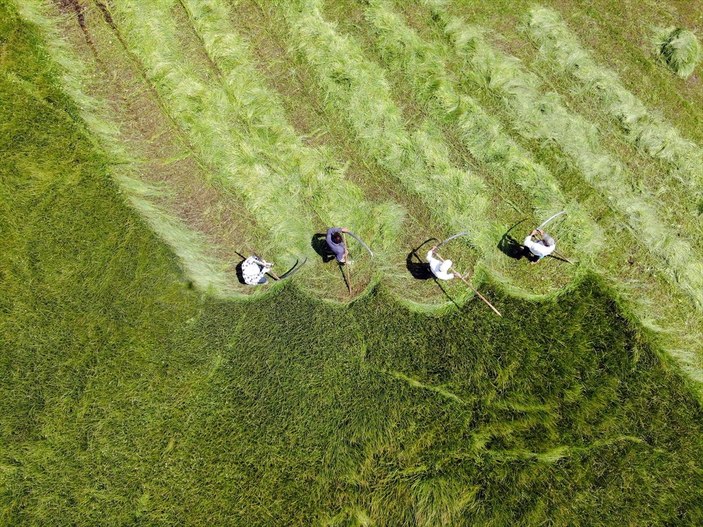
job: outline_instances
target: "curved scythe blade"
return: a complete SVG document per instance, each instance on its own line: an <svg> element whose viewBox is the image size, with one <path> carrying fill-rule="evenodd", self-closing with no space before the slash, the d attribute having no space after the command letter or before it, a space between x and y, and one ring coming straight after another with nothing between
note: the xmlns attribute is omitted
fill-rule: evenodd
<svg viewBox="0 0 703 527"><path fill-rule="evenodd" d="M568 211L564 210L553 215L546 220L539 226L535 229L539 230L543 229L546 225L554 219Z"/></svg>
<svg viewBox="0 0 703 527"><path fill-rule="evenodd" d="M463 231L448 238L439 243L436 247L437 249L448 242L456 238L467 235L469 231Z"/></svg>
<svg viewBox="0 0 703 527"><path fill-rule="evenodd" d="M374 254L372 251L360 238L350 231L346 232L360 243L369 253L373 258Z"/></svg>

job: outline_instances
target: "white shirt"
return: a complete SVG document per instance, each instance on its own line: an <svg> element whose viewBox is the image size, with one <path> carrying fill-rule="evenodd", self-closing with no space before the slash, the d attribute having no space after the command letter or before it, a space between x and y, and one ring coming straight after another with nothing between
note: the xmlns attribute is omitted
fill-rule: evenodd
<svg viewBox="0 0 703 527"><path fill-rule="evenodd" d="M532 236L528 235L524 240L523 245L529 249L532 254L540 258L547 256L553 253L555 249L555 244L548 246L544 245L540 242L536 242L532 240Z"/></svg>
<svg viewBox="0 0 703 527"><path fill-rule="evenodd" d="M265 274L270 270L271 265L261 260L254 256L250 256L243 262L241 267L242 271L242 275L245 283L249 285L258 285L268 283Z"/></svg>
<svg viewBox="0 0 703 527"><path fill-rule="evenodd" d="M439 259L435 258L432 249L427 254L426 258L428 261L430 269L434 276L439 279L444 280L450 280L454 278L454 274L447 271L452 267L452 260L446 260L442 261Z"/></svg>

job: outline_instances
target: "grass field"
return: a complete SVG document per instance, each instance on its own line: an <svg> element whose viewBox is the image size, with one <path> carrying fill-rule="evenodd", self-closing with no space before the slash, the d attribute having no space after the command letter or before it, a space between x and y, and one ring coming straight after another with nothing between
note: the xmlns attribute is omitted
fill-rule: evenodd
<svg viewBox="0 0 703 527"><path fill-rule="evenodd" d="M0 0L0 525L418 525L703 525L703 248L700 241L703 117L700 65L689 77L676 76L654 52L655 28L680 26L701 35L703 4L557 0L541 7L525 1L258 0ZM432 236L441 239L461 230L470 234L442 250L504 314L499 319L462 284L417 279L413 249ZM518 240L542 219L563 208L570 213L549 228L572 265L550 258L534 266L506 255L508 235ZM333 224L349 226L374 248L374 260L352 244L351 296L336 265L321 263L312 237ZM293 280L251 289L236 281L238 254L254 251L284 268L303 255L310 261Z"/></svg>

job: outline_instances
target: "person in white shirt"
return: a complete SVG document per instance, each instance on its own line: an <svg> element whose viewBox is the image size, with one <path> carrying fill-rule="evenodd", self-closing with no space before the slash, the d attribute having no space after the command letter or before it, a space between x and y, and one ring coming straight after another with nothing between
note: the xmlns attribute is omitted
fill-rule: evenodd
<svg viewBox="0 0 703 527"><path fill-rule="evenodd" d="M532 262L533 264L538 262L543 258L553 253L555 249L556 243L554 239L551 236L540 229L535 229L524 240L523 244L529 251L533 255L538 259ZM533 238L538 238L534 240Z"/></svg>
<svg viewBox="0 0 703 527"><path fill-rule="evenodd" d="M273 264L261 259L255 255L252 255L245 259L241 266L242 273L242 277L245 283L249 285L260 285L265 284L269 281L265 275L270 271L273 266Z"/></svg>
<svg viewBox="0 0 703 527"><path fill-rule="evenodd" d="M444 280L450 280L454 278L454 273L450 272L449 271L453 264L451 260L442 260L434 256L434 252L438 246L433 246L427 254L426 258L432 273L437 279Z"/></svg>

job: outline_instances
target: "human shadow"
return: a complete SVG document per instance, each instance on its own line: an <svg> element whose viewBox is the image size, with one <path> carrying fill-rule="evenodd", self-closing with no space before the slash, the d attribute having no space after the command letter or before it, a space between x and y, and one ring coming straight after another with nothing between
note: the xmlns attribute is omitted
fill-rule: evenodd
<svg viewBox="0 0 703 527"><path fill-rule="evenodd" d="M313 235L311 241L311 245L313 249L321 258L323 263L326 263L335 259L335 255L329 247L326 240L326 233L317 233Z"/></svg>
<svg viewBox="0 0 703 527"><path fill-rule="evenodd" d="M497 246L499 250L509 257L514 259L519 260L523 257L531 261L536 261L536 257L524 246L510 234L513 229L527 220L523 219L511 226L502 236Z"/></svg>
<svg viewBox="0 0 703 527"><path fill-rule="evenodd" d="M236 277L240 284L247 285L245 281L244 280L242 267L243 261L241 261L236 265L235 269Z"/></svg>
<svg viewBox="0 0 703 527"><path fill-rule="evenodd" d="M413 278L420 280L426 280L434 278L434 276L431 271L428 263L424 262L418 253L419 250L430 241L437 241L437 239L433 237L426 240L417 247L412 249L408 254L406 258L406 267Z"/></svg>

